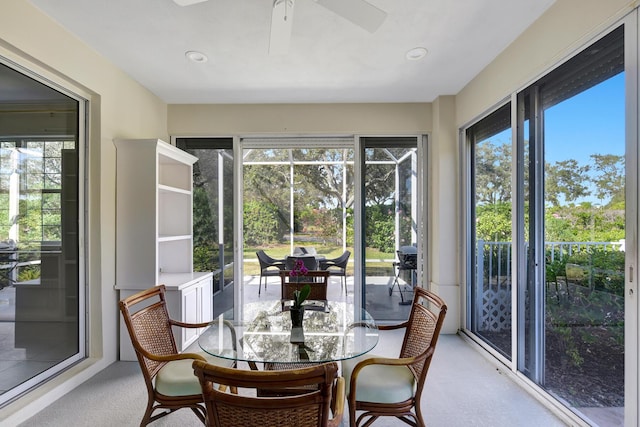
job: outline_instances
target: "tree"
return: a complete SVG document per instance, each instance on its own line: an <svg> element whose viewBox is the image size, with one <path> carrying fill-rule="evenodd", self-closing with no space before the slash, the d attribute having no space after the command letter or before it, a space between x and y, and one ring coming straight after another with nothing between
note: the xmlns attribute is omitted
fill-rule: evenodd
<svg viewBox="0 0 640 427"><path fill-rule="evenodd" d="M545 176L545 198L554 206L560 206L560 195L567 202L572 202L582 197L590 195L587 185L588 179L589 166L579 166L575 158L566 160L558 161L551 165L547 164Z"/></svg>
<svg viewBox="0 0 640 427"><path fill-rule="evenodd" d="M394 182L395 166L388 164L368 164L366 168L365 196L365 200L372 205L384 205L394 201L394 195L395 191Z"/></svg>
<svg viewBox="0 0 640 427"><path fill-rule="evenodd" d="M490 205L487 204L476 207L476 238L487 241L511 241L511 202L501 202Z"/></svg>
<svg viewBox="0 0 640 427"><path fill-rule="evenodd" d="M246 165L244 168L244 197L245 201L260 202L272 207L277 207L276 214L280 228L285 227L287 230L289 226L289 193L290 183L288 166L284 167L281 165ZM247 216L245 211L245 220L254 221L253 217Z"/></svg>
<svg viewBox="0 0 640 427"><path fill-rule="evenodd" d="M490 141L486 141L475 145L475 180L476 202L479 204L494 204L509 201L511 200L511 144L494 144Z"/></svg>
<svg viewBox="0 0 640 427"><path fill-rule="evenodd" d="M277 206L256 200L245 201L243 210L244 218L243 230L245 242L249 245L256 246L260 246L279 242L283 233L285 232L278 218L278 212L279 210Z"/></svg>
<svg viewBox="0 0 640 427"><path fill-rule="evenodd" d="M624 156L620 156L611 154L593 154L590 156L594 163L594 168L597 173L592 179L596 187L596 196L602 201L608 200L609 204L624 200L624 193L625 189L624 185L625 173Z"/></svg>
<svg viewBox="0 0 640 427"><path fill-rule="evenodd" d="M352 169L345 161L348 156L344 149L306 149L302 150L293 150L293 158L300 158L307 162L318 162L310 164L300 164L294 166L295 180L295 189L306 198L305 203L308 204L311 200L315 201L314 206L319 207L323 205L330 208L336 207L341 209L345 207L352 207L353 201L353 176ZM344 178L343 172L346 167L346 180L347 194L343 196Z"/></svg>

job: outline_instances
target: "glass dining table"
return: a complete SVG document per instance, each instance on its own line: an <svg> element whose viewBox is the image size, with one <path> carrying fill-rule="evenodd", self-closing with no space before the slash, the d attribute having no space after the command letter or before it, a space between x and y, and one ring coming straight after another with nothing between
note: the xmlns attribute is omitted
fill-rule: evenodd
<svg viewBox="0 0 640 427"><path fill-rule="evenodd" d="M372 350L378 343L378 329L374 320L364 309L356 309L352 303L330 301L326 302L307 301L302 328L292 328L290 314L286 306L279 300L269 300L244 304L241 318L234 318L234 311L230 310L218 316L200 336L198 342L202 350L214 356L252 363L292 363L305 362L318 363L343 360L359 356Z"/></svg>

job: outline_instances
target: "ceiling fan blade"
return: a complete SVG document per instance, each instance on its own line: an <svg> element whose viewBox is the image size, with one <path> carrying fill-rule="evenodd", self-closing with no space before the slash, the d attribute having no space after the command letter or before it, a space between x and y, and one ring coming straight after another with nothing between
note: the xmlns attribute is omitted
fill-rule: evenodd
<svg viewBox="0 0 640 427"><path fill-rule="evenodd" d="M188 6L199 3L207 1L208 0L173 0L177 5L182 6Z"/></svg>
<svg viewBox="0 0 640 427"><path fill-rule="evenodd" d="M291 36L293 20L294 4L294 0L274 0L272 14L269 47L269 55L279 55L288 53Z"/></svg>
<svg viewBox="0 0 640 427"><path fill-rule="evenodd" d="M317 3L368 31L374 33L381 25L387 16L386 12L371 4L364 0L315 0Z"/></svg>

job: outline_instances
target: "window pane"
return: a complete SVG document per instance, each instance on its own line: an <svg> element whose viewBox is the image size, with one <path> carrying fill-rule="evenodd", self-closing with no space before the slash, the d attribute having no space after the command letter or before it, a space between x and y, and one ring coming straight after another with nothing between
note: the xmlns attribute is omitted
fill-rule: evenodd
<svg viewBox="0 0 640 427"><path fill-rule="evenodd" d="M84 356L83 350L84 336L79 336L85 319L80 300L79 263L80 202L79 191L79 102L0 63L0 86L9 89L0 93L0 217L0 405L39 384ZM10 94L21 94L21 99L11 99Z"/></svg>
<svg viewBox="0 0 640 427"><path fill-rule="evenodd" d="M14 302L3 329L2 354L10 354L11 350L24 352L24 359L19 356L11 368L19 375L11 375L11 383L6 383L2 388L9 391L66 359L77 354L79 350L78 271L78 192L77 171L78 157L76 149L63 149L63 143L53 144L47 153L57 160L49 163L50 174L45 174L41 152L28 147L41 147L43 143L16 138L3 141L4 150L0 154L3 163L14 162L16 166L8 177L9 185L5 186L0 197L0 256L2 260L0 284L0 296ZM73 177L63 185L61 178L64 174ZM44 191L42 183L48 180L48 189Z"/></svg>
<svg viewBox="0 0 640 427"><path fill-rule="evenodd" d="M247 144L293 146L302 148L258 148L246 149L243 156L244 206L243 219L244 247L245 299L254 297L259 294L280 298L280 279L277 274L267 275L261 274L256 253L263 249L269 257L281 260L304 249L315 256L316 260L337 258L347 249L353 253L353 240L351 216L353 199L353 166L348 159L353 158L353 148L337 148L346 143L340 139L300 138L295 140L274 138L269 140L247 140ZM330 289L341 289L343 285L333 283ZM255 285L262 286L260 292ZM339 276L334 280L344 280Z"/></svg>
<svg viewBox="0 0 640 427"><path fill-rule="evenodd" d="M472 247L471 295L472 301L468 328L507 357L511 357L511 257L512 253L511 230L511 179L512 143L510 123L510 112L511 104L507 104L473 126L467 132L473 158L472 190L474 195L474 207L470 217L473 230Z"/></svg>
<svg viewBox="0 0 640 427"><path fill-rule="evenodd" d="M468 286L467 328L507 358L513 358L510 323L517 326L517 369L574 411L598 425L609 425L611 419L624 419L624 358L625 168L625 139L624 32L621 26L517 95L517 124L510 124L510 104L506 105L469 128L466 134L471 156L469 229ZM517 291L518 319L511 319L512 290ZM518 133L517 152L510 153L512 128ZM516 176L517 194L511 197L511 175ZM518 260L516 275L511 273L511 259ZM511 225L511 209L516 209L517 224ZM512 175L511 164L519 166ZM511 276L517 277L517 283L511 283Z"/></svg>
<svg viewBox="0 0 640 427"><path fill-rule="evenodd" d="M233 193L234 189L233 170L233 156L232 141L224 138L181 138L176 141L178 147L199 158L193 167L193 239L194 271L210 271L214 273L213 296L214 317L233 307L233 277L233 236L234 212Z"/></svg>
<svg viewBox="0 0 640 427"><path fill-rule="evenodd" d="M624 386L624 224L625 208L624 183L624 76L620 74L544 111L545 121L545 238L548 253L546 315L546 386L575 407L605 406L622 407ZM581 378L580 387L575 387L568 377Z"/></svg>
<svg viewBox="0 0 640 427"><path fill-rule="evenodd" d="M376 320L407 320L414 287L417 283L418 264L417 251L418 242L417 173L417 138L368 137L364 139L364 165L363 236L365 252L365 265L363 279L365 286L363 290L365 308Z"/></svg>
<svg viewBox="0 0 640 427"><path fill-rule="evenodd" d="M526 134L530 154L537 150L540 165L529 168L528 188L543 189L539 202L533 191L526 199L530 207L540 203L539 209L529 208L528 240L527 291L520 300L526 326L523 364L518 367L529 377L577 413L603 425L608 412L621 419L624 405L624 325L625 199L625 99L622 28L619 28L526 90L530 133Z"/></svg>

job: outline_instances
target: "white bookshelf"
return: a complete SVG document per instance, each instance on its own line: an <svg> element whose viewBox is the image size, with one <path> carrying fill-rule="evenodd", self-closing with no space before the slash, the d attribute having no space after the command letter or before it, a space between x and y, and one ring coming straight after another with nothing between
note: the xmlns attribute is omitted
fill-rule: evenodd
<svg viewBox="0 0 640 427"><path fill-rule="evenodd" d="M167 301L171 318L187 322L204 322L212 319L212 272L193 272L192 168L197 158L165 142L155 139L130 140L118 138L115 142L116 150L116 289L120 290L120 299L144 289L161 284L167 285ZM136 360L128 334L121 323L121 360ZM200 331L189 331L175 330L178 348L183 349L195 341Z"/></svg>

